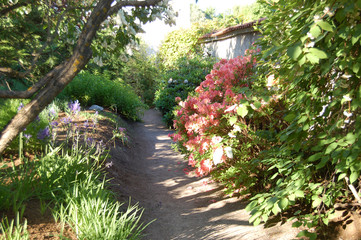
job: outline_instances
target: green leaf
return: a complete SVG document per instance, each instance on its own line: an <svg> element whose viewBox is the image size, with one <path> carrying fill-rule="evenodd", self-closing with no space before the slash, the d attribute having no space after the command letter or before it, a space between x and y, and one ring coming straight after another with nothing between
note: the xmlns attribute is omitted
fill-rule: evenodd
<svg viewBox="0 0 361 240"><path fill-rule="evenodd" d="M346 177L346 173L341 173L338 178L338 182L339 181L345 178Z"/></svg>
<svg viewBox="0 0 361 240"><path fill-rule="evenodd" d="M322 20L321 21L317 21L316 24L322 28L322 29L326 31L333 32L333 28L331 24Z"/></svg>
<svg viewBox="0 0 361 240"><path fill-rule="evenodd" d="M297 196L295 197L302 198L304 197L304 192L301 190L297 190L297 192L296 190L294 194Z"/></svg>
<svg viewBox="0 0 361 240"><path fill-rule="evenodd" d="M351 184L353 184L358 178L360 176L358 172L354 171L355 172L352 172L349 178Z"/></svg>
<svg viewBox="0 0 361 240"><path fill-rule="evenodd" d="M284 117L284 118L285 121L289 122L289 123L293 121L296 116L295 114L291 113L287 115Z"/></svg>
<svg viewBox="0 0 361 240"><path fill-rule="evenodd" d="M298 62L298 63L301 67L306 61L306 56L303 56Z"/></svg>
<svg viewBox="0 0 361 240"><path fill-rule="evenodd" d="M293 46L289 48L288 48L287 52L288 56L294 60L295 60L299 57L302 52L302 47L301 49L300 45L295 45L297 46Z"/></svg>
<svg viewBox="0 0 361 240"><path fill-rule="evenodd" d="M309 53L305 55L307 59L308 60L309 60L311 64L318 64L319 62L319 58L316 56L310 53Z"/></svg>
<svg viewBox="0 0 361 240"><path fill-rule="evenodd" d="M281 213L281 210L278 205L278 204L275 203L272 209L272 211L276 216L280 211Z"/></svg>
<svg viewBox="0 0 361 240"><path fill-rule="evenodd" d="M295 222L292 224L292 227L296 227L297 228L301 226L303 224L299 221Z"/></svg>
<svg viewBox="0 0 361 240"><path fill-rule="evenodd" d="M284 198L280 200L278 204L281 209L284 210L288 207L289 202L287 198Z"/></svg>
<svg viewBox="0 0 361 240"><path fill-rule="evenodd" d="M316 38L321 34L321 30L317 25L313 25L315 26L311 27L310 32L314 38Z"/></svg>
<svg viewBox="0 0 361 240"><path fill-rule="evenodd" d="M319 206L322 202L322 199L318 197L317 197L313 200L312 205L312 207L315 208Z"/></svg>
<svg viewBox="0 0 361 240"><path fill-rule="evenodd" d="M323 51L317 48L309 48L309 52L313 55L320 59L326 59L328 57L326 53Z"/></svg>
<svg viewBox="0 0 361 240"><path fill-rule="evenodd" d="M319 152L309 157L308 160L309 162L313 162L316 161L322 157L323 153L321 152Z"/></svg>
<svg viewBox="0 0 361 240"><path fill-rule="evenodd" d="M247 106L246 106L242 104L237 108L237 114L242 117L245 117L248 113L248 111Z"/></svg>
<svg viewBox="0 0 361 240"><path fill-rule="evenodd" d="M330 144L326 149L325 153L326 155L330 153L335 149L336 149L338 145L337 142L334 142Z"/></svg>
<svg viewBox="0 0 361 240"><path fill-rule="evenodd" d="M252 215L249 219L249 222L253 222L258 218L261 216L262 212L261 211L257 211L256 213Z"/></svg>
<svg viewBox="0 0 361 240"><path fill-rule="evenodd" d="M359 74L358 73L360 69L361 63L357 62L353 65L352 69L355 74Z"/></svg>
<svg viewBox="0 0 361 240"><path fill-rule="evenodd" d="M237 121L238 117L237 119L237 116L233 116L231 117L230 117L229 121L230 125L234 125Z"/></svg>
<svg viewBox="0 0 361 240"><path fill-rule="evenodd" d="M324 156L321 160L319 164L316 165L316 169L320 169L324 167L329 160L329 156Z"/></svg>

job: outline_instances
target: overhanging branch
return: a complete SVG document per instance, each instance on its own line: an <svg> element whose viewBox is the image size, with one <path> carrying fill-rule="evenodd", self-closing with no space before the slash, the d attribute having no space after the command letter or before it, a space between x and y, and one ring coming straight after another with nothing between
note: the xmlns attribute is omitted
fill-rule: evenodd
<svg viewBox="0 0 361 240"><path fill-rule="evenodd" d="M4 98L23 99L29 98L31 97L37 92L50 82L51 80L62 67L63 63L55 68L47 74L41 79L28 89L24 91L16 91L0 90L0 98Z"/></svg>
<svg viewBox="0 0 361 240"><path fill-rule="evenodd" d="M114 14L119 11L122 7L146 7L153 6L161 2L163 0L147 0L143 1L120 1L109 10L108 15L110 16Z"/></svg>

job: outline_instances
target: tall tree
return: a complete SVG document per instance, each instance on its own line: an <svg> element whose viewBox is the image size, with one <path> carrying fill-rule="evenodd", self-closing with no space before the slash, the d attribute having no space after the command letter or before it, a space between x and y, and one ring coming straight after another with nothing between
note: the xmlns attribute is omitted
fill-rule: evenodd
<svg viewBox="0 0 361 240"><path fill-rule="evenodd" d="M14 1L0 0L0 24L1 30L5 29L9 33L9 37L1 36L2 47L0 47L0 51L6 52L9 58L0 58L0 72L4 77L19 79L36 79L31 87L23 91L14 91L10 88L6 90L0 90L0 98L31 98L30 102L20 110L2 131L0 138L0 154L4 151L9 143L30 123L35 119L38 115L73 79L88 62L93 54L92 42L96 37L96 33L111 28L110 35L104 39L103 49L113 46L122 48L135 37L136 31L140 28L136 23L136 19L143 24L156 18L165 19L166 23L172 23L174 15L167 0L136 0L132 1L126 0L85 0L81 1L69 0L36 0L30 1L24 0ZM22 37L24 44L20 41L10 41L18 37ZM102 53L98 49L97 54ZM31 22L28 18L33 18ZM53 58L53 62L48 60Z"/></svg>

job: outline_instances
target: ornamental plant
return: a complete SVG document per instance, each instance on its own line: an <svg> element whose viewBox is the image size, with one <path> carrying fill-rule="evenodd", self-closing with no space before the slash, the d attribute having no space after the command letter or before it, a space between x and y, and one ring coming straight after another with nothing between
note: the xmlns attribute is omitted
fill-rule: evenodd
<svg viewBox="0 0 361 240"><path fill-rule="evenodd" d="M336 206L342 208L352 206L356 201L360 205L361 163L361 121L360 117L361 101L361 57L360 53L361 43L361 1L332 0L320 1L292 1L281 0L277 1L261 1L266 8L266 19L259 28L263 36L258 43L263 50L260 54L259 74L265 76L274 74L274 78L280 83L278 91L288 106L282 119L288 122L287 127L276 136L277 144L263 154L259 161L275 173L268 179L272 187L254 196L247 208L251 213L251 222L258 224L272 216L287 211L297 220L293 225L297 227L302 226L308 228L299 234L299 237L305 236L313 239L320 238L318 230L323 226L327 226L334 216Z"/></svg>
<svg viewBox="0 0 361 240"><path fill-rule="evenodd" d="M208 74L203 82L197 87L193 96L189 96L184 102L178 97L176 100L179 104L175 114L174 127L176 132L170 136L177 142L177 148L188 157L189 165L196 168L195 172L198 177L211 174L214 179L225 184L227 193L246 192L259 189L264 183L268 174L262 165L253 160L259 155L260 151L269 148L270 142L263 136L271 136L282 127L282 123L276 126L270 115L280 113L274 109L283 108L283 104L274 97L266 103L265 99L271 99L264 96L262 92L255 93L254 82L252 78L255 61L251 51L244 57L239 57L229 60L224 59L214 65L213 70Z"/></svg>

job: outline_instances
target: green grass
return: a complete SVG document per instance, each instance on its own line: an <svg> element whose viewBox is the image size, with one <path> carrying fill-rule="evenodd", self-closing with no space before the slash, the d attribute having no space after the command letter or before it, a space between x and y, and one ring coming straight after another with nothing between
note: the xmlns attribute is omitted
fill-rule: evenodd
<svg viewBox="0 0 361 240"><path fill-rule="evenodd" d="M13 162L6 166L1 158L0 163L0 211L11 211L19 216L9 222L7 218L3 218L0 229L0 239L27 239L26 223L20 224L27 203L35 199L39 200L42 214L50 207L55 220L70 226L79 239L139 239L146 225L139 223L143 211L136 205L125 208L115 198L113 193L109 190L103 167L106 155L100 144L85 145L74 141L72 147L65 144L56 147L48 146L46 152L30 161L26 158L22 159L21 164L17 165ZM119 119L113 116L111 121L116 125L123 124ZM109 119L108 113L101 117ZM75 140L81 138L76 136Z"/></svg>

